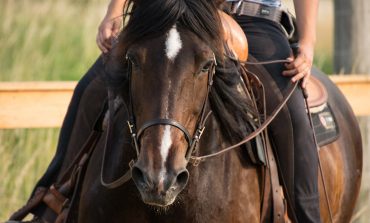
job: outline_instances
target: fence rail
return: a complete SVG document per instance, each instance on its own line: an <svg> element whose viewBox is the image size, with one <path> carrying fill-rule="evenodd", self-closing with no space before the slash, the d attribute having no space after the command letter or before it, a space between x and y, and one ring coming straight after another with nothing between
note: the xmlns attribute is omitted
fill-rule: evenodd
<svg viewBox="0 0 370 223"><path fill-rule="evenodd" d="M0 128L35 128L58 127L60 126L62 122L76 83L74 82L0 82Z"/></svg>
<svg viewBox="0 0 370 223"><path fill-rule="evenodd" d="M4 129L15 128L39 128L60 127L74 89L77 82L0 82L0 128ZM370 76L360 75L350 75L334 76L330 77L342 91L349 101L356 114L360 116L370 115Z"/></svg>

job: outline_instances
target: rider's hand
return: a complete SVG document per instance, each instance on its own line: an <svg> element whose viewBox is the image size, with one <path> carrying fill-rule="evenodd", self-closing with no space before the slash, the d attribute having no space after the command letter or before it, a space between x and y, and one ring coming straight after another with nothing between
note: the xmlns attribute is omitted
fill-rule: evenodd
<svg viewBox="0 0 370 223"><path fill-rule="evenodd" d="M107 15L102 21L99 27L96 39L97 44L99 48L103 53L107 53L112 47L112 42L118 35L122 25L122 17L120 16L111 16Z"/></svg>
<svg viewBox="0 0 370 223"><path fill-rule="evenodd" d="M301 44L299 48L298 53L296 58L288 58L291 62L285 64L286 69L283 73L284 76L288 77L292 77L291 81L294 83L302 79L303 79L302 84L302 88L305 88L311 74L311 70L313 62L314 52L314 45L312 44Z"/></svg>

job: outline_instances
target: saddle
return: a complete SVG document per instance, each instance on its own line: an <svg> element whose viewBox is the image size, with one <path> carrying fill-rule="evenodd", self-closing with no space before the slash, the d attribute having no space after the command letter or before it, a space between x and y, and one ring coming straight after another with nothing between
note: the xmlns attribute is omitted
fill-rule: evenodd
<svg viewBox="0 0 370 223"><path fill-rule="evenodd" d="M308 82L307 88L306 88L308 95L308 103L309 107L313 109L324 105L326 102L327 104L328 96L327 92L324 86L316 77L312 75Z"/></svg>
<svg viewBox="0 0 370 223"><path fill-rule="evenodd" d="M245 35L243 31L236 21L230 16L224 12L223 11L219 11L219 13L223 27L224 41L227 45L228 48L232 53L236 60L243 61L247 61L248 57L248 42Z"/></svg>

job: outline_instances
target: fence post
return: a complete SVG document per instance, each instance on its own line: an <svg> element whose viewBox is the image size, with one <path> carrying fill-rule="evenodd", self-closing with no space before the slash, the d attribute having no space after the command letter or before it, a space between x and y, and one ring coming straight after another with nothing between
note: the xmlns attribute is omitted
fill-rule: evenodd
<svg viewBox="0 0 370 223"><path fill-rule="evenodd" d="M366 74L370 73L370 37L369 33L370 27L370 0L334 0L335 18L335 26L334 28L335 32L334 61L334 69L335 73L341 73L346 74L351 73L362 74Z"/></svg>

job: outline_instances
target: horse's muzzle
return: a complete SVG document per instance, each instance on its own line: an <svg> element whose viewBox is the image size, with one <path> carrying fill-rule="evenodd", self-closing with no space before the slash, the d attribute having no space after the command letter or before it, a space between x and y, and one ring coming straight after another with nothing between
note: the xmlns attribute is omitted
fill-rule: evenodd
<svg viewBox="0 0 370 223"><path fill-rule="evenodd" d="M136 185L141 195L143 202L147 204L162 207L168 206L172 204L175 200L177 196L185 187L188 181L189 176L189 172L185 169L172 174L167 174L154 177L146 171L143 171L139 166L135 165L132 170L132 178Z"/></svg>

